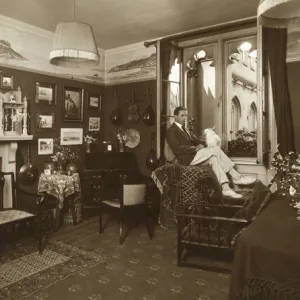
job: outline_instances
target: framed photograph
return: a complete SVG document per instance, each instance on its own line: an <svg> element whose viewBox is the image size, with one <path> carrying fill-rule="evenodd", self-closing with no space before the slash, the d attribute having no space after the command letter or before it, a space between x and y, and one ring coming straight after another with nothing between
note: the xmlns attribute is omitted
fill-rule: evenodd
<svg viewBox="0 0 300 300"><path fill-rule="evenodd" d="M55 105L57 93L57 85L55 84L51 84L40 82L36 82L36 93L35 102L38 103L50 105Z"/></svg>
<svg viewBox="0 0 300 300"><path fill-rule="evenodd" d="M54 126L55 122L55 117L54 113L46 113L40 112L42 113L37 113L36 124L36 131L53 131L55 130Z"/></svg>
<svg viewBox="0 0 300 300"><path fill-rule="evenodd" d="M89 121L88 130L91 131L100 131L100 117L89 117Z"/></svg>
<svg viewBox="0 0 300 300"><path fill-rule="evenodd" d="M0 84L1 88L6 89L13 89L13 76L5 75L6 74L1 74L1 80Z"/></svg>
<svg viewBox="0 0 300 300"><path fill-rule="evenodd" d="M88 96L88 104L89 108L96 109L100 109L101 111L101 105L102 95L100 95L89 93Z"/></svg>
<svg viewBox="0 0 300 300"><path fill-rule="evenodd" d="M81 128L61 128L60 135L60 144L63 145L81 145L83 142L83 129Z"/></svg>
<svg viewBox="0 0 300 300"><path fill-rule="evenodd" d="M40 138L42 139L38 139L38 155L49 155L53 154L53 138Z"/></svg>
<svg viewBox="0 0 300 300"><path fill-rule="evenodd" d="M72 87L64 87L64 96L63 100L64 106L63 104L64 112L64 121L83 122L83 89Z"/></svg>

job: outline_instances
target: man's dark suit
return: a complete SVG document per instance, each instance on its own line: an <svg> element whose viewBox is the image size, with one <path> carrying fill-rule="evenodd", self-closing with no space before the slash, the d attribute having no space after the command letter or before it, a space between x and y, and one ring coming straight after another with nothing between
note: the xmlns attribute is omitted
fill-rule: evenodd
<svg viewBox="0 0 300 300"><path fill-rule="evenodd" d="M199 143L205 145L205 141L198 138L193 135L194 134L189 135L181 129L174 123L166 130L166 139L169 146L175 155L179 163L183 165L189 165L192 161L196 153L196 147Z"/></svg>

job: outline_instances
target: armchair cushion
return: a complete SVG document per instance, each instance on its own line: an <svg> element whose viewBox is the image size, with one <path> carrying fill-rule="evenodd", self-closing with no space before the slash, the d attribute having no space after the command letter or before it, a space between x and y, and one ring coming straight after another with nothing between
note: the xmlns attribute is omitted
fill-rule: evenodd
<svg viewBox="0 0 300 300"><path fill-rule="evenodd" d="M0 211L0 225L2 225L14 222L20 220L30 218L35 216L36 215L23 211L11 209L8 210Z"/></svg>

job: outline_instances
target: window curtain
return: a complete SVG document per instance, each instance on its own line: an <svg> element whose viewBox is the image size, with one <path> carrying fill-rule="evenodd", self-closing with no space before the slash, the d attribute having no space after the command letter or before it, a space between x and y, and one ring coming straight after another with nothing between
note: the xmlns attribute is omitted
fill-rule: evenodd
<svg viewBox="0 0 300 300"><path fill-rule="evenodd" d="M294 130L288 86L287 71L286 61L287 45L287 28L271 28L263 27L263 36L265 56L269 64L272 88L275 117L277 128L277 138L279 146L279 152L283 155L291 151L295 151Z"/></svg>
<svg viewBox="0 0 300 300"><path fill-rule="evenodd" d="M201 67L201 63L192 62L194 63L193 67L195 67L187 73L187 107L189 115L189 119L194 119L194 124L193 133L197 136L201 136L203 128L202 127L202 112L203 108L202 106L203 102L202 95L203 84L202 86L203 78L203 71Z"/></svg>
<svg viewBox="0 0 300 300"><path fill-rule="evenodd" d="M170 87L169 76L171 72L172 67L175 63L176 59L180 65L182 58L182 49L180 48L172 42L162 42L160 47L161 71L162 76L161 77L162 102L161 109L161 130L160 151L161 155L160 160L160 164L163 164L167 161L171 161L175 158L172 152L166 143L166 131L170 124L170 117L173 113L170 108L172 99L170 96Z"/></svg>

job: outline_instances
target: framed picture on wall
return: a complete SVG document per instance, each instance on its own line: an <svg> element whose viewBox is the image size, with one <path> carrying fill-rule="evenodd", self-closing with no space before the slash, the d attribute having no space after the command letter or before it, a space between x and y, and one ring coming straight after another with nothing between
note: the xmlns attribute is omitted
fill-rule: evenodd
<svg viewBox="0 0 300 300"><path fill-rule="evenodd" d="M38 114L37 112L36 123L36 131L53 131L55 130L54 126L55 122L55 117L54 113L49 113L39 112Z"/></svg>
<svg viewBox="0 0 300 300"><path fill-rule="evenodd" d="M1 74L0 81L1 79L0 86L1 88L6 89L13 89L13 76L5 75L6 74Z"/></svg>
<svg viewBox="0 0 300 300"><path fill-rule="evenodd" d="M95 94L89 93L88 96L88 104L89 108L93 109L97 109L101 110L101 105L102 95Z"/></svg>
<svg viewBox="0 0 300 300"><path fill-rule="evenodd" d="M53 154L53 138L40 138L42 139L38 139L38 155L49 155Z"/></svg>
<svg viewBox="0 0 300 300"><path fill-rule="evenodd" d="M89 121L88 130L91 131L100 131L100 117L89 117Z"/></svg>
<svg viewBox="0 0 300 300"><path fill-rule="evenodd" d="M81 128L61 128L60 135L60 144L63 145L81 145L83 142L83 129Z"/></svg>
<svg viewBox="0 0 300 300"><path fill-rule="evenodd" d="M38 103L49 105L55 105L56 101L57 91L57 85L55 84L39 82L36 82L36 93L35 102Z"/></svg>
<svg viewBox="0 0 300 300"><path fill-rule="evenodd" d="M64 121L81 122L83 122L83 98L84 90L80 88L70 87L66 87L66 85L63 89L63 109Z"/></svg>

